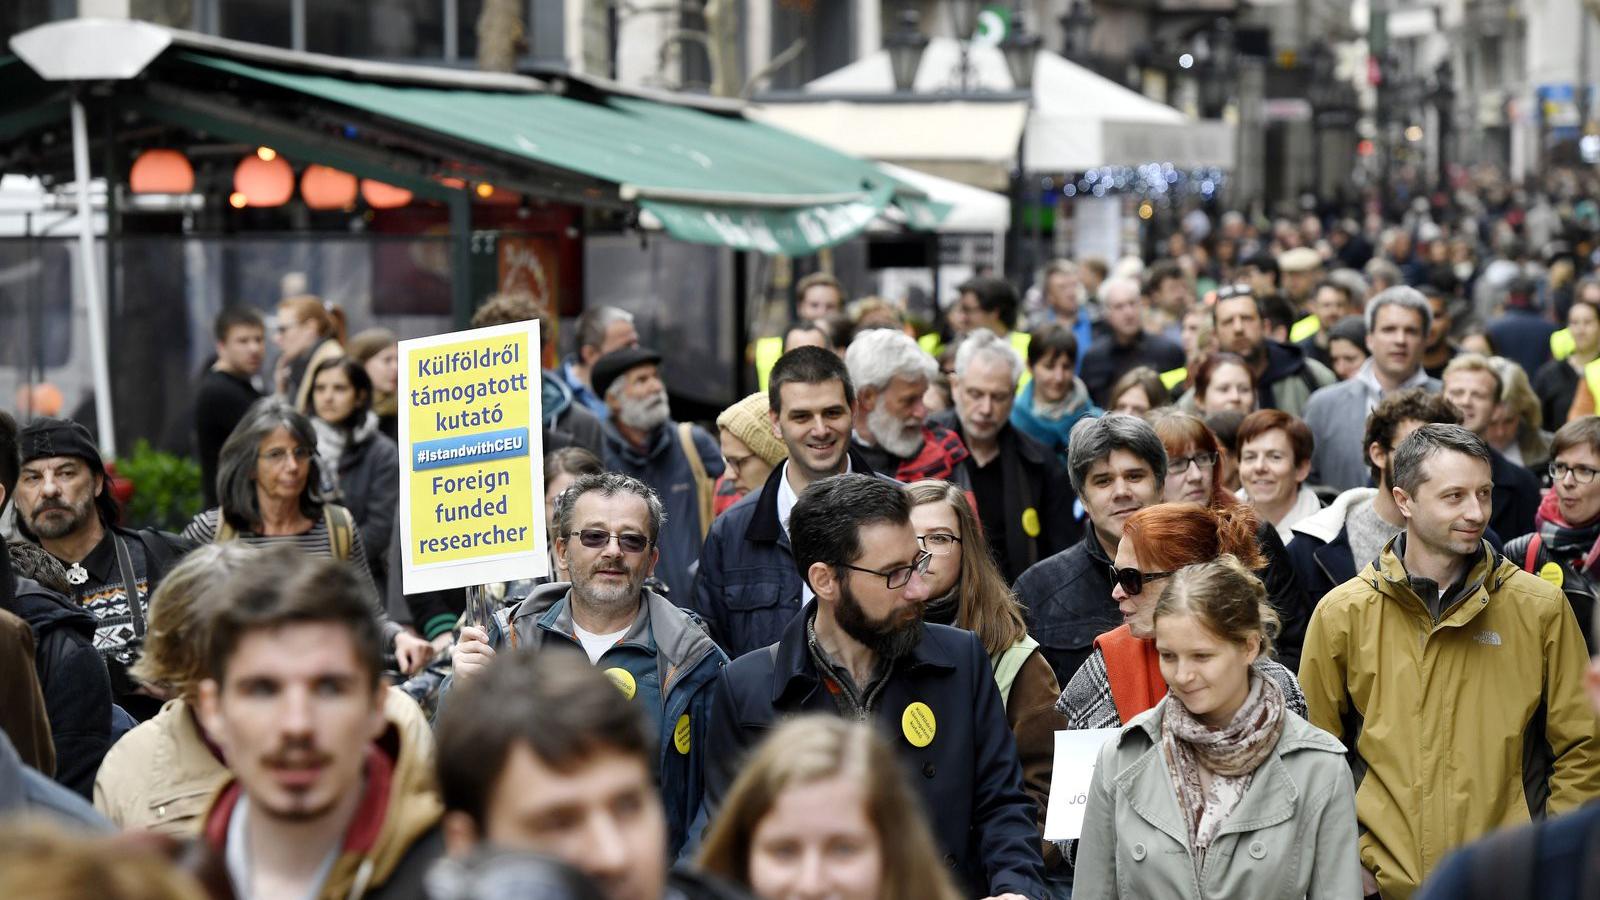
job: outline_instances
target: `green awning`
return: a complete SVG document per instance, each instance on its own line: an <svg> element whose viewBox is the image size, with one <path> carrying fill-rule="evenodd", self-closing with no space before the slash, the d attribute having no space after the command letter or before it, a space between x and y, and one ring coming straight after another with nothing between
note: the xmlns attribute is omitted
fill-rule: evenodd
<svg viewBox="0 0 1600 900"><path fill-rule="evenodd" d="M192 51L181 51L176 58L315 97L546 166L571 171L617 185L619 196L655 218L668 233L683 240L776 254L805 255L851 238L894 203L912 227L930 228L948 211L870 163L741 116L727 116L630 96L610 95L595 103L549 93L456 89L390 84L268 68Z"/></svg>

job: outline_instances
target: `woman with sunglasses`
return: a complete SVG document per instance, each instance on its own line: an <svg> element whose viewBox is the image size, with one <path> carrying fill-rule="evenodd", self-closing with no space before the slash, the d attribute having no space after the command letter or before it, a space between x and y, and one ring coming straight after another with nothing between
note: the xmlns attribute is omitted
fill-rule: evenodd
<svg viewBox="0 0 1600 900"><path fill-rule="evenodd" d="M1075 900L1114 898L1192 898L1350 900L1363 896L1353 781L1342 744L1298 715L1278 682L1259 667L1270 650L1277 622L1260 581L1234 556L1224 555L1170 575L1150 613L1160 675L1172 693L1135 718L1103 746L1089 788L1078 855Z"/></svg>
<svg viewBox="0 0 1600 900"><path fill-rule="evenodd" d="M989 655L1009 725L1017 743L1026 789L1037 805L1037 823L1042 833L1054 759L1054 732L1065 727L1064 718L1053 708L1060 690L1052 669L1040 652L1038 642L1028 635L1020 607L993 559L983 531L963 490L947 481L919 481L906 487L912 503L911 518L920 546L932 557L923 580L930 596L923 614L924 621L970 630L979 637ZM1047 869L1056 868L1061 857L1053 841L1042 845Z"/></svg>
<svg viewBox="0 0 1600 900"><path fill-rule="evenodd" d="M1218 510L1187 503L1165 503L1137 511L1127 520L1112 568L1113 595L1125 624L1095 639L1093 653L1062 692L1056 708L1066 717L1068 729L1094 729L1127 724L1137 715L1155 706L1168 691L1161 675L1152 618L1158 596L1179 569L1229 554L1251 568L1260 568L1263 562L1256 540L1258 526L1254 511L1240 503ZM1263 653L1256 664L1262 673L1276 683L1294 710L1305 716L1305 699L1292 672Z"/></svg>
<svg viewBox="0 0 1600 900"><path fill-rule="evenodd" d="M1164 502L1195 502L1218 511L1241 503L1220 477L1222 450L1216 434L1197 416L1174 409L1153 413L1150 420L1166 451L1169 462L1162 498ZM1277 642L1280 657L1291 670L1297 669L1311 609L1281 537L1270 521L1257 521L1256 541L1264 566L1255 570L1267 587L1270 599L1282 620L1282 631Z"/></svg>

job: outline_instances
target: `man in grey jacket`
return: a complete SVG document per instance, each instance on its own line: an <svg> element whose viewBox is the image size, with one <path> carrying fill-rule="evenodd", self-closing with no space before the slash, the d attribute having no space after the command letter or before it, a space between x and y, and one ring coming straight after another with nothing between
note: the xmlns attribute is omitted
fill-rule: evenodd
<svg viewBox="0 0 1600 900"><path fill-rule="evenodd" d="M1422 350L1431 322L1431 310L1425 297L1413 287L1395 286L1377 294L1366 306L1367 347L1371 356L1353 378L1322 388L1313 394L1307 404L1304 417L1316 440L1309 482L1343 490L1368 485L1368 466L1362 441L1367 417L1382 399L1397 391L1417 387L1438 393L1441 382L1428 376L1422 367Z"/></svg>

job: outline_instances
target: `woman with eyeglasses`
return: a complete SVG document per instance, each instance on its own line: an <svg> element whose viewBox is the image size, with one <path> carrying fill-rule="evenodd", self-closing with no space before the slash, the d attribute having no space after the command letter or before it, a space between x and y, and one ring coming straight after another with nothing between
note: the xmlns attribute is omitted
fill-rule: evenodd
<svg viewBox="0 0 1600 900"><path fill-rule="evenodd" d="M716 419L722 456L726 465L723 474L717 478L713 501L713 514L719 516L750 491L758 491L766 483L774 468L787 458L787 447L773 432L769 414L770 404L767 392L761 391L749 395L724 410Z"/></svg>
<svg viewBox="0 0 1600 900"><path fill-rule="evenodd" d="M1189 503L1164 503L1137 511L1127 519L1112 568L1112 594L1125 623L1095 639L1093 653L1062 691L1057 706L1069 729L1115 728L1154 706L1167 694L1167 685L1160 673L1152 616L1158 596L1179 569L1229 554L1254 570L1265 564L1256 540L1258 525L1254 511L1240 503L1216 510ZM1297 713L1306 715L1305 700L1293 673L1263 653L1255 665L1276 683Z"/></svg>
<svg viewBox="0 0 1600 900"><path fill-rule="evenodd" d="M198 545L236 540L248 545L291 543L309 554L348 561L362 576L402 673L411 674L424 666L434 653L431 644L390 620L372 578L366 546L350 510L331 502L324 496L316 433L310 421L282 397L266 397L254 404L226 441L219 454L217 491L221 505L197 514L182 535Z"/></svg>
<svg viewBox="0 0 1600 900"><path fill-rule="evenodd" d="M1054 761L1054 732L1065 727L1063 718L1053 707L1060 690L1052 669L1039 650L1039 644L1027 634L1021 608L994 561L982 529L963 490L948 482L935 480L906 486L912 501L911 520L922 548L932 557L923 580L930 595L922 617L927 622L958 627L976 633L988 652L1023 768L1024 786L1037 805L1037 823L1042 832ZM1042 845L1047 869L1055 868L1061 859L1055 843Z"/></svg>
<svg viewBox="0 0 1600 900"><path fill-rule="evenodd" d="M1219 476L1221 452L1219 439L1202 420L1191 414L1172 409L1159 411L1150 417L1151 424L1164 445L1169 461L1162 497L1164 502L1194 502L1218 511L1241 503ZM1257 523L1256 542L1265 565L1256 572L1267 585L1270 599L1284 624L1278 645L1280 656L1292 670L1298 667L1301 647L1313 604L1308 602L1282 540L1272 522L1262 520Z"/></svg>
<svg viewBox="0 0 1600 900"><path fill-rule="evenodd" d="M1157 674L1170 694L1126 724L1102 749L1090 783L1078 852L1075 900L1122 898L1191 898L1349 900L1363 896L1354 789L1344 747L1332 736L1309 724L1280 685L1259 663L1270 652L1277 621L1262 585L1235 556L1226 555L1173 572L1149 607Z"/></svg>
<svg viewBox="0 0 1600 900"><path fill-rule="evenodd" d="M1547 467L1552 486L1544 495L1535 518L1535 531L1506 542L1503 555L1529 572L1538 575L1561 587L1573 608L1592 656L1600 652L1592 625L1596 600L1600 597L1600 476L1600 418L1592 415L1571 420L1556 431L1551 446L1552 460Z"/></svg>

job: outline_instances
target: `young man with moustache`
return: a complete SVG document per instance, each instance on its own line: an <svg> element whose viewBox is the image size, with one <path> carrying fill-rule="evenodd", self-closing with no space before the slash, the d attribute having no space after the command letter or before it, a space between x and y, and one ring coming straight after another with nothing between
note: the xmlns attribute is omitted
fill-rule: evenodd
<svg viewBox="0 0 1600 900"><path fill-rule="evenodd" d="M1160 502L1168 464L1165 447L1149 423L1133 416L1115 414L1080 421L1072 430L1067 469L1072 485L1088 514L1089 526L1080 542L1031 566L1016 580L1015 591L1025 611L1029 634L1038 640L1060 683L1066 685L1093 650L1093 639L1122 625L1122 617L1112 597L1111 568L1127 517L1137 510Z"/></svg>
<svg viewBox="0 0 1600 900"><path fill-rule="evenodd" d="M433 788L432 748L384 717L389 689L382 679L384 636L365 589L351 568L335 560L310 557L290 546L259 549L230 579L212 625L208 656L209 678L200 685L198 713L208 739L216 743L232 774L203 817L202 840L224 862L233 895L254 900L415 897L424 872L444 848L438 825L442 809Z"/></svg>
<svg viewBox="0 0 1600 900"><path fill-rule="evenodd" d="M466 681L480 673L499 648L514 648L523 653L580 653L612 679L637 710L649 720L657 741L657 774L669 830L668 848L674 859L695 835L701 797L711 685L727 660L693 616L643 585L659 559L658 543L665 518L661 501L647 485L629 476L610 472L580 476L556 501L554 538L571 581L543 585L484 629L476 623L463 628L453 661L453 681Z"/></svg>
<svg viewBox="0 0 1600 900"><path fill-rule="evenodd" d="M773 367L768 388L771 425L788 449L788 461L776 467L760 490L751 492L715 520L701 553L698 574L689 608L699 615L720 647L733 659L778 641L787 623L811 600L811 591L795 568L787 521L799 496L816 480L848 472L871 473L865 458L850 445L855 396L848 370L836 354L817 347L801 347L784 354Z"/></svg>
<svg viewBox="0 0 1600 900"><path fill-rule="evenodd" d="M788 520L796 566L815 594L814 602L785 626L781 639L769 648L743 656L724 670L713 691L705 807L713 814L736 775L741 758L780 719L804 713L829 713L853 720L874 722L889 736L930 814L930 825L950 867L975 896L1044 898L1040 845L1032 801L1023 790L1021 767L987 654L975 633L922 622L929 591L922 578L932 557L920 549L910 515L910 500L902 486L874 476L847 474L824 479L806 488Z"/></svg>
<svg viewBox="0 0 1600 900"><path fill-rule="evenodd" d="M1582 689L1587 655L1573 611L1559 589L1495 552L1484 538L1493 505L1490 449L1482 439L1459 425L1427 424L1418 428L1392 452L1393 497L1406 525L1359 574L1324 597L1309 623L1299 674L1312 724L1340 738L1349 749L1357 779L1356 803L1366 892L1390 900L1407 900L1448 851L1493 829L1576 808L1600 795L1600 734Z"/></svg>

